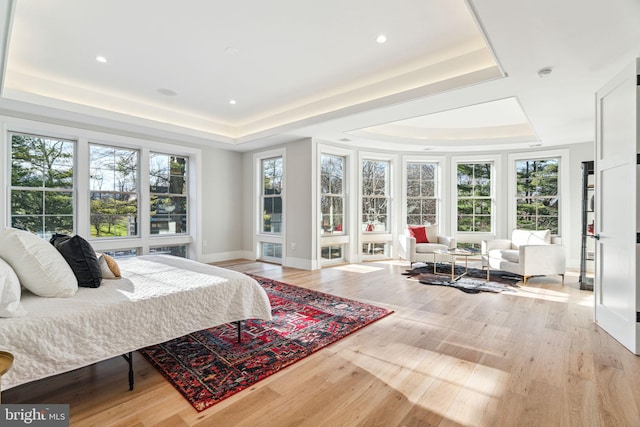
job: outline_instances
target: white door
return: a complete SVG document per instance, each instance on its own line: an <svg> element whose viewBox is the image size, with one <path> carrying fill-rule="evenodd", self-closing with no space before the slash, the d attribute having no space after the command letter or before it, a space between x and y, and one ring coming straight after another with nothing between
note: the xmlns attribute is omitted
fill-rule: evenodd
<svg viewBox="0 0 640 427"><path fill-rule="evenodd" d="M595 300L595 321L607 332L635 354L640 354L638 319L638 284L636 267L637 253L636 237L640 227L637 215L640 198L637 194L639 175L637 161L639 151L638 136L638 69L639 59L597 93L597 112L595 165L596 189L595 194L596 204L595 233L599 238L596 245Z"/></svg>

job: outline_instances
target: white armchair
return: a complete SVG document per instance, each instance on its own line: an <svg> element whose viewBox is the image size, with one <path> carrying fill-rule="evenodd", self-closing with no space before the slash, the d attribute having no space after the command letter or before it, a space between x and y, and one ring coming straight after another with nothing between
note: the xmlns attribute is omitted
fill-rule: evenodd
<svg viewBox="0 0 640 427"><path fill-rule="evenodd" d="M434 251L437 249L455 249L457 245L455 238L438 234L438 225L425 226L426 235L429 243L417 243L416 238L411 236L407 228L404 234L399 236L400 246L401 251L400 256L410 262L411 267L416 262L434 262ZM449 261L451 257L441 254L435 254L436 258L436 262L445 261Z"/></svg>
<svg viewBox="0 0 640 427"><path fill-rule="evenodd" d="M511 240L502 239L488 240L483 240L481 245L482 265L487 268L487 280L490 280L490 269L501 270L522 276L525 285L528 278L532 276L545 275L561 275L563 284L566 267L565 247L552 241L550 230L540 230L536 231L526 230L513 230Z"/></svg>

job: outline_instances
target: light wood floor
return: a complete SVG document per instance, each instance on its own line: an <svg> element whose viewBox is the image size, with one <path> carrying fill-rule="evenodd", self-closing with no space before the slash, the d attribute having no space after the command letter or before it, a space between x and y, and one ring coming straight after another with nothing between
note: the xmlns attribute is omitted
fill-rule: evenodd
<svg viewBox="0 0 640 427"><path fill-rule="evenodd" d="M148 426L377 426L640 426L640 358L629 352L593 323L593 293L580 290L575 276L568 275L564 287L556 277L530 279L527 286L512 294L467 294L452 288L422 285L401 275L408 265L400 262L365 263L305 272L263 263L238 261L225 263L226 267L394 309L395 313L324 349L277 374L203 412L199 413L136 352L136 388L128 392L125 360L119 357L74 372L8 390L2 394L2 403L71 403L71 425Z"/></svg>

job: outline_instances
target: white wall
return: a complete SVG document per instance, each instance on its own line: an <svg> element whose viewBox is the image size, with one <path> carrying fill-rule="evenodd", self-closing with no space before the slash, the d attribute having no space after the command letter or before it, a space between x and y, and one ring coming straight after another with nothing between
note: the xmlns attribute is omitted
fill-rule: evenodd
<svg viewBox="0 0 640 427"><path fill-rule="evenodd" d="M244 235L244 212L250 209L251 204L245 206L245 199L241 196L246 192L244 188L245 181L244 177L242 153L234 152L212 148L202 148L201 172L202 218L201 230L202 253L201 262L211 262L245 257L249 256L243 249L247 247L243 239Z"/></svg>

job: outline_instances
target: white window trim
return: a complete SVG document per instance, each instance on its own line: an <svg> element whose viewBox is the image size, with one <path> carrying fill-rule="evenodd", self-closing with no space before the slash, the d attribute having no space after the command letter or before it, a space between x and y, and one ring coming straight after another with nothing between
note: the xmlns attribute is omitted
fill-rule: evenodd
<svg viewBox="0 0 640 427"><path fill-rule="evenodd" d="M508 157L508 202L507 206L508 212L508 227L506 237L510 237L511 231L515 229L517 225L517 210L515 200L517 192L515 162L521 160L541 160L553 158L559 159L559 173L558 198L560 199L558 233L560 238L570 222L570 215L569 210L570 199L568 195L570 195L570 149L559 149L557 150L512 153Z"/></svg>
<svg viewBox="0 0 640 427"><path fill-rule="evenodd" d="M448 181L444 179L445 164L446 158L443 156L407 156L402 157L401 186L402 184L401 197L402 201L401 206L401 215L399 219L398 228L402 234L407 224L406 218L407 216L407 163L433 163L437 164L436 177L436 193L437 205L436 222L439 232L445 234L448 229L448 225L445 221L446 216L444 212L443 201L443 195L448 193L444 188Z"/></svg>
<svg viewBox="0 0 640 427"><path fill-rule="evenodd" d="M356 228L357 232L354 239L355 245L356 262L369 260L386 259L396 257L397 250L393 244L393 236L397 236L399 228L396 223L401 211L399 206L395 202L395 196L400 190L401 184L397 171L397 166L399 159L397 155L391 155L386 153L362 151L358 153L357 174L357 185ZM362 188L363 184L362 171L362 166L363 162L368 160L389 162L389 167L388 176L389 182L388 186L389 196L389 231L382 233L370 233L366 234L362 231L363 227L362 214ZM362 245L366 243L387 243L388 253L380 256L370 255L366 256L362 254Z"/></svg>
<svg viewBox="0 0 640 427"><path fill-rule="evenodd" d="M355 187L357 180L353 179L354 175L353 171L357 170L355 164L356 154L355 150L352 150L325 144L318 144L317 167L317 195L316 206L318 206L317 213L313 223L318 236L316 252L317 265L321 266L334 264L342 262L348 262L352 257L353 250L352 249L356 226L355 211L352 199L352 195L357 193ZM322 155L328 155L344 157L345 161L343 179L344 202L343 223L345 233L338 235L322 235L318 226L321 215L320 209L322 196L320 186L321 159ZM321 252L321 248L325 246L337 246L343 245L342 259L328 261L322 259Z"/></svg>
<svg viewBox="0 0 640 427"><path fill-rule="evenodd" d="M464 242L479 243L485 239L494 239L501 234L498 226L503 223L502 213L506 195L506 188L497 185L502 180L502 163L500 154L491 154L489 155L467 156L452 156L450 169L451 173L450 184L451 198L450 215L451 227L452 233L458 241ZM492 196L491 201L492 205L491 232L458 232L457 227L457 207L458 203L457 188L457 165L461 163L492 163L492 181L491 186Z"/></svg>
<svg viewBox="0 0 640 427"><path fill-rule="evenodd" d="M89 240L96 251L120 249L138 249L138 255L149 254L149 247L180 245L188 245L189 258L200 259L202 253L201 244L197 238L202 222L201 171L201 149L159 142L149 139L143 139L112 134L12 117L0 116L2 124L2 152L0 156L3 165L9 164L11 145L8 136L9 132L34 134L77 141L74 162L74 180L76 205L74 206L76 234L88 237L90 232L89 223L89 143L140 150L140 186L139 191L141 195L140 210L140 228L138 237L125 238ZM145 199L149 192L141 190L148 181L143 176L148 173L148 151L159 152L189 157L188 233L184 235L151 237L148 221L149 201ZM10 226L10 206L8 202L8 186L2 189L2 201L1 218L3 226ZM10 183L10 167L5 167L5 182Z"/></svg>
<svg viewBox="0 0 640 427"><path fill-rule="evenodd" d="M286 203L287 171L286 148L276 149L254 153L253 158L253 179L254 185L253 189L254 199L254 204L252 210L254 214L254 221L253 246L254 258L268 260L263 257L261 244L262 242L273 243L280 243L282 246L282 259L272 259L269 257L268 261L284 264L286 257L286 230L287 226L286 217ZM282 221L283 226L281 233L266 233L262 232L262 214L261 210L262 202L262 161L268 159L282 156L283 170L282 204L283 208Z"/></svg>

